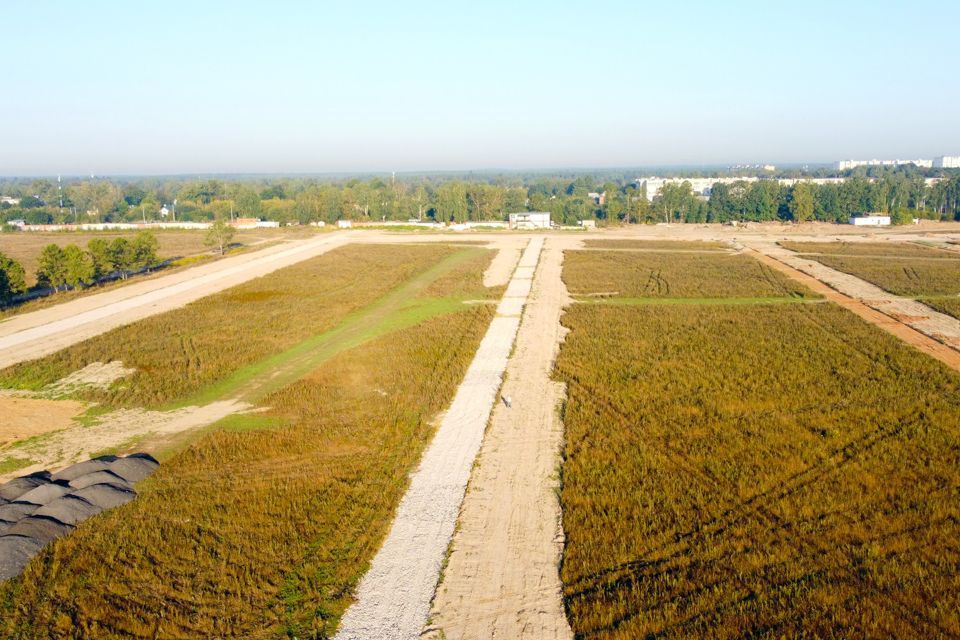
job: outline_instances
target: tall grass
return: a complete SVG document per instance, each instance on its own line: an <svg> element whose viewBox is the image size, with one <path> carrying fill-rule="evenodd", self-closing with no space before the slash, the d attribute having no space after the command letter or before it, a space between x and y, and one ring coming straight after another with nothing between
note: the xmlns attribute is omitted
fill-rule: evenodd
<svg viewBox="0 0 960 640"><path fill-rule="evenodd" d="M907 637L955 637L960 629L960 375L831 304L726 306L635 306L575 305L563 318L570 331L557 362L557 377L569 385L561 498L566 539L562 569L564 599L574 632L582 638Z"/></svg>
<svg viewBox="0 0 960 640"><path fill-rule="evenodd" d="M929 258L934 259L960 259L960 253L947 251L911 242L822 242L780 241L779 244L785 248L800 253L812 253L841 256L857 256L868 257L872 256Z"/></svg>
<svg viewBox="0 0 960 640"><path fill-rule="evenodd" d="M730 247L719 241L681 240L651 240L629 239L588 239L583 242L585 247L590 248L658 250L669 251L721 251Z"/></svg>
<svg viewBox="0 0 960 640"><path fill-rule="evenodd" d="M109 389L89 389L79 392L81 398L112 406L157 406L187 397L245 366L330 329L351 312L368 305L405 280L458 249L441 245L349 245L174 310L113 330L43 358L0 371L0 387L39 389L95 361L120 360L137 372Z"/></svg>
<svg viewBox="0 0 960 640"><path fill-rule="evenodd" d="M738 254L652 253L603 251L566 251L565 256L564 281L572 295L614 296L634 298L779 297L781 296L814 297L810 291L778 272L748 256Z"/></svg>
<svg viewBox="0 0 960 640"><path fill-rule="evenodd" d="M7 638L325 638L333 633L355 585L382 540L413 468L434 428L432 421L451 399L494 312L492 305L463 305L461 310L379 338L331 359L302 380L268 397L263 404L270 408L264 418L230 422L230 429L211 433L165 463L154 476L137 488L142 493L136 501L89 521L34 560L21 578L0 587L0 633ZM463 276L435 294L448 296L473 277ZM363 252L367 264L377 252Z"/></svg>

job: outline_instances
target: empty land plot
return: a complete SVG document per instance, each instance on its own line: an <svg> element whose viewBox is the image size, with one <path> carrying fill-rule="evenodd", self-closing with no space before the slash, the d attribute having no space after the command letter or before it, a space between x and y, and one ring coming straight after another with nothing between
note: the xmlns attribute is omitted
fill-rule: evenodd
<svg viewBox="0 0 960 640"><path fill-rule="evenodd" d="M184 399L244 367L299 343L309 337L332 329L350 313L371 303L405 280L457 251L484 252L479 249L461 249L440 245L351 245L262 277L178 309L119 328L40 359L16 365L0 372L0 386L39 390L94 362L120 361L137 372L105 389L81 389L71 395L111 406L158 406Z"/></svg>
<svg viewBox="0 0 960 640"><path fill-rule="evenodd" d="M137 501L84 525L36 558L22 577L0 587L0 635L27 638L199 638L332 637L353 588L379 546L407 484L407 478L433 432L435 416L450 402L496 309L491 305L463 305L456 311L376 339L333 358L296 383L263 399L266 412L227 419L221 426L166 462L155 476L138 487Z"/></svg>
<svg viewBox="0 0 960 640"><path fill-rule="evenodd" d="M810 291L766 265L748 256L739 254L679 253L649 253L602 251L566 251L565 256L564 280L572 296L631 298L713 298L736 297L747 298L814 297Z"/></svg>
<svg viewBox="0 0 960 640"><path fill-rule="evenodd" d="M690 241L676 240L651 240L629 239L587 239L583 243L586 248L629 249L635 249L671 251L716 251L729 250L728 246L720 242L694 240Z"/></svg>
<svg viewBox="0 0 960 640"><path fill-rule="evenodd" d="M915 298L941 312L960 318L960 255L953 255L948 252L915 245L898 245L902 247L914 247L906 250L905 257L900 254L881 256L868 253L815 254L806 256L826 266L862 279L897 295Z"/></svg>
<svg viewBox="0 0 960 640"><path fill-rule="evenodd" d="M88 233L80 232L36 233L28 232L6 233L0 235L0 252L20 262L26 271L28 286L36 283L35 275L41 250L48 244L63 246L74 243L84 249L91 239L98 238L109 242L118 237L134 238L136 231L115 233L105 232ZM209 251L209 247L204 244L206 231L153 231L158 241L157 256L162 259L188 256ZM259 230L238 230L233 241L245 244L251 244L271 239L278 239L288 237L279 231Z"/></svg>
<svg viewBox="0 0 960 640"><path fill-rule="evenodd" d="M789 250L804 254L820 254L842 256L878 256L908 258L912 257L921 258L929 258L956 259L960 258L960 254L954 254L948 251L910 242L846 242L840 241L830 242L788 241L782 241L777 243Z"/></svg>
<svg viewBox="0 0 960 640"><path fill-rule="evenodd" d="M644 637L951 637L960 634L960 503L955 499L960 488L960 375L832 304L724 306L711 305L618 307L578 304L563 317L570 330L557 364L557 376L569 386L564 416L566 439L561 495L566 539L562 573L567 611L577 637L631 638Z"/></svg>

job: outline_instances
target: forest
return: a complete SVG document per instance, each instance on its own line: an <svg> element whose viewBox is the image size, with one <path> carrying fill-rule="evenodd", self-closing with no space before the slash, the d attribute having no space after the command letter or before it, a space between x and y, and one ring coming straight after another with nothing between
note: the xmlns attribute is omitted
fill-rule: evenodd
<svg viewBox="0 0 960 640"><path fill-rule="evenodd" d="M0 203L0 221L24 220L27 224L164 220L169 221L203 221L243 217L275 220L288 225L344 219L366 222L421 220L452 222L504 219L509 212L548 211L557 224L576 224L578 220L593 219L602 224L651 223L663 222L808 221L844 222L849 216L873 211L892 214L895 223L908 223L914 218L960 220L960 171L941 170L937 175L908 166L843 172L843 183L825 184L802 182L787 186L774 179L715 184L708 198L695 193L686 182L668 184L651 200L634 172L613 172L589 174L483 174L349 178L297 177L225 177L206 179L168 178L109 179L99 178L68 180L62 185L51 179L0 179L0 194L10 199ZM823 171L803 174L799 178L817 178ZM796 172L786 172L782 176L797 180Z"/></svg>

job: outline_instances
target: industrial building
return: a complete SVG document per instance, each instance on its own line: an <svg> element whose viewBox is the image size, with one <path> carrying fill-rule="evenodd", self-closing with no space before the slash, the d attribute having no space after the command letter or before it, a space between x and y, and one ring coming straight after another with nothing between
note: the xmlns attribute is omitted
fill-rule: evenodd
<svg viewBox="0 0 960 640"><path fill-rule="evenodd" d="M889 215L871 214L870 215L854 216L849 218L849 224L856 226L889 226L891 223L891 219Z"/></svg>

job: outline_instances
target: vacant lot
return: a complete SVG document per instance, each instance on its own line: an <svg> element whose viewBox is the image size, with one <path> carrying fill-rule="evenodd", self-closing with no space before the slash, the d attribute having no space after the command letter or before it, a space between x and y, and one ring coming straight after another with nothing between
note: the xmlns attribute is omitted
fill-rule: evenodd
<svg viewBox="0 0 960 640"><path fill-rule="evenodd" d="M564 280L572 296L647 298L790 297L811 296L810 292L778 272L748 256L738 254L684 253L651 253L604 251L568 251L565 255Z"/></svg>
<svg viewBox="0 0 960 640"><path fill-rule="evenodd" d="M0 372L0 386L38 390L94 362L120 361L137 372L107 389L91 389L75 394L79 397L112 406L157 406L187 398L244 367L296 345L307 338L332 329L350 313L368 305L406 279L459 250L486 253L483 249L461 249L440 245L351 245L260 278L171 312L155 316L96 337L36 361L20 364Z"/></svg>
<svg viewBox="0 0 960 640"><path fill-rule="evenodd" d="M563 321L571 329L557 364L557 376L569 385L565 414L566 440L562 500L567 541L562 569L566 604L574 631L582 637L934 637L960 634L960 550L955 542L960 534L960 458L960 376L832 304L801 305L573 306Z"/></svg>
<svg viewBox="0 0 960 640"><path fill-rule="evenodd" d="M808 256L831 268L853 275L898 295L916 298L929 306L960 319L960 254L912 244L899 244L892 246L885 244L803 243L781 243L787 248L797 251L812 251L815 246L817 253ZM889 254L881 256L879 252L885 250Z"/></svg>
<svg viewBox="0 0 960 640"><path fill-rule="evenodd" d="M79 232L31 233L25 232L0 234L0 252L18 261L23 265L27 274L28 286L36 283L37 260L43 247L49 244L65 245L74 243L84 249L92 238L101 238L110 241L117 237L132 238L136 232ZM162 259L189 256L211 250L204 243L206 231L168 230L166 231L154 231L159 243L157 254ZM289 236L286 230L257 229L259 230L238 230L233 241L247 245L268 240L285 238Z"/></svg>
<svg viewBox="0 0 960 640"><path fill-rule="evenodd" d="M793 241L782 241L777 243L790 250L800 253L815 253L842 256L871 256L931 258L954 259L960 258L960 253L956 253L910 242L803 242Z"/></svg>
<svg viewBox="0 0 960 640"><path fill-rule="evenodd" d="M387 258L395 271L412 269L401 265L464 250L474 256L423 288L415 299L386 322L393 332L336 355L296 382L262 398L264 412L233 417L165 462L157 474L139 487L139 500L83 526L36 558L22 578L0 588L0 633L26 638L104 637L224 638L327 637L332 634L358 580L385 535L410 473L433 432L435 416L449 403L496 309L493 304L464 304L462 300L486 297L480 280L491 254L477 248L371 246L343 249L356 263L336 262L338 272L356 272ZM363 286L375 289L381 285L370 279ZM354 299L370 294L353 290Z"/></svg>
<svg viewBox="0 0 960 640"><path fill-rule="evenodd" d="M728 246L720 242L693 240L687 241L675 240L644 240L622 239L589 239L584 241L584 246L588 248L633 249L675 251L714 251L729 250Z"/></svg>

